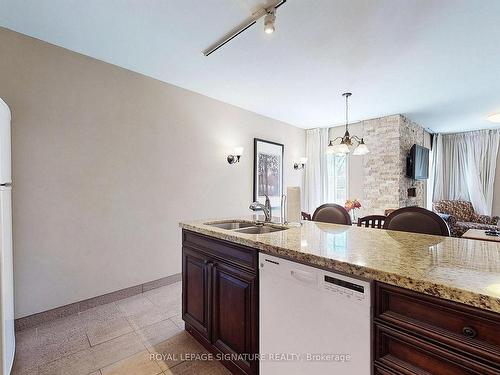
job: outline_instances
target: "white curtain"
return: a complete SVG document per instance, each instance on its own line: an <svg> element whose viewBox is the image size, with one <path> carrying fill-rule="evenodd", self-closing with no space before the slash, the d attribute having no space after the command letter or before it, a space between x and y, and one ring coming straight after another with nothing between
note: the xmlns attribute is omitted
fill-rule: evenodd
<svg viewBox="0 0 500 375"><path fill-rule="evenodd" d="M328 197L328 184L327 161L326 152L329 140L329 128L318 128L316 129L310 129L306 131L306 156L308 159L307 166L305 170L305 198L304 200L306 212L313 213L316 208L327 201Z"/></svg>
<svg viewBox="0 0 500 375"><path fill-rule="evenodd" d="M478 214L491 215L498 148L500 143L500 130L483 130L471 132L452 134L439 134L434 137L433 148L435 157L434 164L434 180L433 201L445 199L470 201Z"/></svg>

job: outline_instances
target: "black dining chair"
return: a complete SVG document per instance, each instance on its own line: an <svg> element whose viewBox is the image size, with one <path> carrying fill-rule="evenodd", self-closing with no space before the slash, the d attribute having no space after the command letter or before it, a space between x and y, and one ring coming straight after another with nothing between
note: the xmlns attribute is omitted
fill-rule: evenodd
<svg viewBox="0 0 500 375"><path fill-rule="evenodd" d="M312 219L312 218L310 214L303 211L301 213L302 220L309 221L313 220Z"/></svg>
<svg viewBox="0 0 500 375"><path fill-rule="evenodd" d="M384 229L409 232L435 235L446 236L450 236L450 231L448 226L444 220L436 213L420 207L405 207L396 210L389 214L386 219L384 225Z"/></svg>
<svg viewBox="0 0 500 375"><path fill-rule="evenodd" d="M358 218L357 226L359 227L363 226L364 227L378 228L379 229L383 228L383 226L387 217L383 215L371 215L360 218Z"/></svg>
<svg viewBox="0 0 500 375"><path fill-rule="evenodd" d="M323 204L317 208L314 212L312 216L312 221L315 221L328 223L348 225L352 225L351 219L349 214L345 208L337 204Z"/></svg>

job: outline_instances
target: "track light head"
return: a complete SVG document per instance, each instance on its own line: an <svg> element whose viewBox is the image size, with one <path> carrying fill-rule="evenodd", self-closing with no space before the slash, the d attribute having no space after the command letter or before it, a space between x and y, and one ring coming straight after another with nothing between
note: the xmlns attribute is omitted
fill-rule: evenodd
<svg viewBox="0 0 500 375"><path fill-rule="evenodd" d="M207 57L220 48L228 43L246 30L257 23L264 16L264 29L265 33L270 34L275 31L276 10L281 6L286 3L287 0L275 0L275 5L268 8L260 8L238 26L213 44L202 53Z"/></svg>
<svg viewBox="0 0 500 375"><path fill-rule="evenodd" d="M276 18L275 13L275 8L271 8L267 13L267 14L264 19L264 29L265 33L270 34L274 32L275 30L275 22Z"/></svg>

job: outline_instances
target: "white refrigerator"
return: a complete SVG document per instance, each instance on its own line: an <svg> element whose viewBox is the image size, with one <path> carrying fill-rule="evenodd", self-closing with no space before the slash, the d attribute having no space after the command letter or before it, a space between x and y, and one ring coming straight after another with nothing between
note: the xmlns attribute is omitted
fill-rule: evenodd
<svg viewBox="0 0 500 375"><path fill-rule="evenodd" d="M11 183L11 115L10 110L6 103L0 98L0 295L0 341L1 339L0 356L1 364L0 375L6 375L10 374L13 362L15 349L14 322L13 268L12 228Z"/></svg>

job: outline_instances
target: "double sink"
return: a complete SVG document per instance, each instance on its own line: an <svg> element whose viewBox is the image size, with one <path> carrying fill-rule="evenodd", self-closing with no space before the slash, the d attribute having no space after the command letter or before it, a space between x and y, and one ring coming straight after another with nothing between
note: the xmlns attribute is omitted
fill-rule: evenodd
<svg viewBox="0 0 500 375"><path fill-rule="evenodd" d="M262 234L275 232L282 231L289 228L282 226L259 223L255 222L234 221L232 222L220 222L204 223L207 225L215 227L222 229L229 230L240 233L249 234Z"/></svg>

